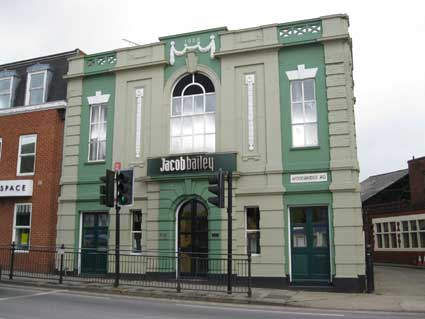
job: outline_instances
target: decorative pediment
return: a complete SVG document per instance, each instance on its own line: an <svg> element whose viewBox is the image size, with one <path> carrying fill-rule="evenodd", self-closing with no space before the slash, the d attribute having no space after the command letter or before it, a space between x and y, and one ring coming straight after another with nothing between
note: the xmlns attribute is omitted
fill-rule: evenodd
<svg viewBox="0 0 425 319"><path fill-rule="evenodd" d="M194 45L189 45L185 42L184 47L182 50L177 50L175 47L175 41L171 41L170 46L171 44L170 51L170 65L174 65L176 56L182 56L189 52L193 52L198 51L202 53L204 53L209 52L210 54L211 59L214 59L214 55L216 51L215 39L215 35L211 35L209 44L205 47L200 46L200 41L199 41Z"/></svg>

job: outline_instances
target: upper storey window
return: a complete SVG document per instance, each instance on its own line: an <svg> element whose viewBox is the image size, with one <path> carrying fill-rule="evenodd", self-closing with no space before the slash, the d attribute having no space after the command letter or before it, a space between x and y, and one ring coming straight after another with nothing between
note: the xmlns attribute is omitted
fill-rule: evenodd
<svg viewBox="0 0 425 319"><path fill-rule="evenodd" d="M90 126L89 149L89 161L104 161L106 158L106 141L107 119L107 109L105 104L96 104L90 106Z"/></svg>
<svg viewBox="0 0 425 319"><path fill-rule="evenodd" d="M7 77L9 78L0 78L0 109L7 108L11 106L12 86L13 78L11 77Z"/></svg>
<svg viewBox="0 0 425 319"><path fill-rule="evenodd" d="M88 157L88 162L105 161L106 159L106 152L107 124L107 104L110 98L110 94L104 94L100 91L96 91L95 95L87 97L90 110L89 134Z"/></svg>
<svg viewBox="0 0 425 319"><path fill-rule="evenodd" d="M318 125L316 99L315 84L315 79L317 72L317 68L312 68L306 69L304 65L298 65L297 70L286 72L287 76L290 81L291 116L292 136L292 146L295 148L317 146L319 145L318 138Z"/></svg>
<svg viewBox="0 0 425 319"><path fill-rule="evenodd" d="M26 104L28 105L41 104L45 102L45 84L46 72L42 72L32 73L28 74L28 83L27 87Z"/></svg>
<svg viewBox="0 0 425 319"><path fill-rule="evenodd" d="M170 152L175 153L198 152L215 152L215 126L216 96L214 86L211 80L203 74L196 73L185 76L177 82L172 93L170 127Z"/></svg>
<svg viewBox="0 0 425 319"><path fill-rule="evenodd" d="M3 109L12 107L14 102L15 90L19 81L16 71L4 70L0 72L0 109Z"/></svg>
<svg viewBox="0 0 425 319"><path fill-rule="evenodd" d="M48 92L48 88L51 78L51 73L49 70L49 65L43 64L37 64L26 69L28 73L27 79L26 92L25 105L33 105L45 103L47 100Z"/></svg>
<svg viewBox="0 0 425 319"><path fill-rule="evenodd" d="M315 79L307 79L303 80L291 81L291 103L292 125L292 141L293 147L318 146L317 115L315 93Z"/></svg>
<svg viewBox="0 0 425 319"><path fill-rule="evenodd" d="M34 175L35 170L36 148L37 135L33 134L34 135L24 135L20 136L19 145L18 161L17 168L17 176L28 175Z"/></svg>

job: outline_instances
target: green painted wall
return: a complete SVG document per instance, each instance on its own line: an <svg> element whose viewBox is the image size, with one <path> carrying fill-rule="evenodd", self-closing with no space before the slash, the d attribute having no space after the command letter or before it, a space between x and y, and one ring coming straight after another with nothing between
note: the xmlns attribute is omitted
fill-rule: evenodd
<svg viewBox="0 0 425 319"><path fill-rule="evenodd" d="M115 84L115 75L97 75L84 78L83 83L83 96L81 114L80 147L79 154L77 196L76 215L75 244L78 248L79 240L79 225L80 211L105 211L105 207L99 204L99 188L100 182L99 178L105 174L105 170L112 167L113 128L114 118ZM107 142L106 149L106 160L102 162L88 163L89 120L90 122L90 110L87 97L96 95L96 91L100 91L104 94L111 94L110 98L107 104L107 133L106 138Z"/></svg>
<svg viewBox="0 0 425 319"><path fill-rule="evenodd" d="M220 230L222 221L220 211L217 207L208 204L207 199L212 194L208 192L208 179L197 179L187 178L183 180L165 181L160 181L160 196L159 219L159 230L160 234L159 249L164 252L175 251L175 228L176 210L180 204L192 198L200 200L208 209L209 253L221 253L221 234ZM219 233L219 238L213 238L211 233Z"/></svg>
<svg viewBox="0 0 425 319"><path fill-rule="evenodd" d="M165 55L168 62L170 59L170 52L171 42L175 41L175 49L179 51L183 51L185 44L191 46L195 45L199 42L201 47L205 48L210 42L210 36L214 34L215 38L216 52L220 51L220 42L218 33L227 29L225 28L218 28L216 29L206 30L173 36L161 37L160 40L165 42ZM211 59L210 52L202 53L197 49L196 54L198 58L198 63L201 64L206 65L212 69L220 79L221 73L221 63L217 58ZM174 65L168 65L165 69L165 83L175 71L186 65L186 55L182 56L175 56L175 61Z"/></svg>
<svg viewBox="0 0 425 319"><path fill-rule="evenodd" d="M292 172L308 170L309 172L317 170L322 171L329 169L330 153L329 155L328 112L326 97L325 70L323 46L320 44L314 44L297 47L288 47L279 51L279 70L281 98L281 120L282 138L283 168L285 172ZM318 118L318 129L319 147L303 148L292 149L291 116L290 118L291 110L289 81L285 72L292 70L296 70L299 64L304 64L306 68L318 67L318 71L316 77L316 95Z"/></svg>
<svg viewBox="0 0 425 319"><path fill-rule="evenodd" d="M332 195L328 188L331 182L330 165L330 158L328 112L326 94L324 52L322 44L310 44L301 46L284 48L279 53L279 69L281 100L282 157L284 174L282 178L285 189L284 202L284 212L285 238L288 239L288 207L295 206L327 205L329 209L329 226L330 246L332 259L331 264L332 272L335 271L333 233ZM290 85L285 71L296 70L299 64L304 64L306 68L318 68L316 76L316 97L318 121L318 131L319 147L292 148L291 114ZM310 183L302 183L290 184L290 174L301 174L307 172L328 172L328 182ZM285 259L289 260L289 245L285 246ZM289 262L285 266L285 271L289 274Z"/></svg>

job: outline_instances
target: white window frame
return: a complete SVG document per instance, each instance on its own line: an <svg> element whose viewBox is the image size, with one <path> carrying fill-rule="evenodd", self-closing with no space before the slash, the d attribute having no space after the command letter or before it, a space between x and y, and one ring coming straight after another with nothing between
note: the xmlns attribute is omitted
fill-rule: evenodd
<svg viewBox="0 0 425 319"><path fill-rule="evenodd" d="M6 77L0 78L0 81L6 80L10 80L9 92L8 93L4 93L7 91L0 92L0 95L9 95L9 99L8 106L5 108L9 108L11 107L12 95L13 82L14 78L13 76L9 77ZM0 110L2 109L1 107Z"/></svg>
<svg viewBox="0 0 425 319"><path fill-rule="evenodd" d="M211 153L216 151L216 137L217 133L216 124L217 102L217 93L214 86L214 92L206 92L205 88L199 82L195 82L195 74L192 74L192 81L183 88L180 96L173 96L174 89L181 80L188 75L186 74L176 82L171 91L170 108L170 129L169 134L170 142L169 149L171 154L178 154L202 152L209 152ZM194 124L193 117L202 116L204 123L203 129L204 129L202 134L194 134ZM205 123L207 115L214 115L214 133L206 133L205 130L206 126ZM206 112L206 97L209 95L215 95L215 108L214 112ZM179 135L172 135L172 120L175 118L180 118L182 122L181 125L181 131ZM188 135L184 135L183 130L183 122L184 118L190 118L192 119L192 133ZM203 113L194 113L195 103L195 97L203 95ZM184 101L184 97L190 97L192 100L192 113L183 115ZM181 101L181 115L173 115L173 100L180 97ZM204 93L189 95L184 95L186 89L194 85L199 86ZM194 150L194 137L202 135L204 141L203 148L199 150ZM205 146L206 136L209 135L214 135L214 145L212 150L207 150ZM183 150L183 137L187 137L192 136L192 146L191 150ZM172 142L173 138L181 138L180 150L172 150Z"/></svg>
<svg viewBox="0 0 425 319"><path fill-rule="evenodd" d="M259 243L260 253L252 253L251 251L251 256L260 256L261 254L261 227L260 223L261 219L261 211L259 206L246 206L245 209L245 247L246 255L248 252L248 234L251 233L257 233L259 234L258 239ZM258 209L259 218L258 225L259 228L255 230L251 229L248 229L248 209L253 209L251 208Z"/></svg>
<svg viewBox="0 0 425 319"><path fill-rule="evenodd" d="M2 157L3 145L3 139L4 138L0 137L0 161Z"/></svg>
<svg viewBox="0 0 425 319"><path fill-rule="evenodd" d="M372 221L374 232L374 247L376 251L423 251L425 247L421 247L421 242L420 237L423 232L425 235L425 230L420 230L419 226L419 220L425 220L425 214L417 214L415 215L393 216L392 217L374 218ZM396 222L396 231L395 231L397 243L399 243L399 247L392 247L392 243L391 236L394 232L391 231L391 222ZM412 233L417 233L417 248L412 248ZM403 234L409 233L409 247L405 247L404 242ZM390 247L385 247L384 235L389 233L389 241ZM408 222L408 230L404 231L402 223L404 221ZM378 247L378 236L382 236L382 247ZM416 230L412 230L411 225L411 221L416 221ZM388 223L388 232L384 232L384 228L383 224ZM381 224L381 232L378 232L378 225L376 224Z"/></svg>
<svg viewBox="0 0 425 319"><path fill-rule="evenodd" d="M286 74L290 82L290 96L291 118L291 144L292 148L296 149L300 149L314 147L319 147L320 144L319 139L318 114L318 110L316 92L316 78L318 67L306 69L304 64L302 64L297 66L297 70L286 71ZM292 89L293 81L302 81L302 98L301 102L303 105L303 113L305 119L305 108L304 106L305 102L311 102L311 100L305 101L304 98L304 80L308 80L310 79L314 80L314 101L316 108L316 121L314 122L293 123L293 108ZM305 126L307 124L316 124L317 143L313 145L294 146L293 125L301 125ZM305 134L304 136L304 144L305 142Z"/></svg>
<svg viewBox="0 0 425 319"><path fill-rule="evenodd" d="M142 210L140 209L133 209L135 210L130 210L131 216L130 215L131 222L130 227L131 227L130 231L131 239L130 238L131 245L131 249L130 254L133 255L142 255L143 250L142 247L142 236L143 230L142 226L143 218ZM133 244L134 234L137 234L135 233L139 233L141 234L140 243L141 250L142 251L138 252L133 251ZM133 230L134 216L135 213L140 213L141 222L140 220L141 226L140 231L135 231Z"/></svg>
<svg viewBox="0 0 425 319"><path fill-rule="evenodd" d="M21 135L19 138L18 158L17 167L17 176L32 176L35 174L36 166L36 162L37 142L37 134L30 134L26 135ZM27 173L21 173L20 171L21 161L21 157L24 156L34 156L34 159L33 172ZM31 137L34 136L35 138L35 140L34 153L25 154L21 154L22 143L22 139L25 137Z"/></svg>
<svg viewBox="0 0 425 319"><path fill-rule="evenodd" d="M16 229L29 229L28 248L27 250L21 249L16 249L15 252L24 253L29 253L30 249L31 241L31 235L32 215L32 203L15 203L14 210L13 226L12 237L12 242L16 241L15 240L16 233ZM16 222L17 208L21 205L28 205L30 208L30 219L29 226L16 226Z"/></svg>
<svg viewBox="0 0 425 319"><path fill-rule="evenodd" d="M106 144L107 138L107 104L105 103L96 103L94 104L90 104L89 109L90 114L89 115L89 126L88 147L88 155L87 153L88 162L92 163L95 162L106 162L107 142ZM97 148L96 159L90 159L91 149L91 139L92 127L93 123L98 125L103 124L105 125L105 139L103 140L97 139L96 143L98 147ZM95 122L92 122L92 118L93 110L94 107L100 107L101 109L102 105L105 109L105 110L104 114L106 115L104 121ZM105 158L101 159L99 159L99 145L103 142L105 142ZM99 109L99 113L100 115L100 111Z"/></svg>
<svg viewBox="0 0 425 319"><path fill-rule="evenodd" d="M291 117L291 138L292 136L291 144L292 148L302 148L317 147L319 146L318 117L317 107L316 88L316 83L315 78L308 78L304 79L290 81ZM316 132L317 144L307 144L306 142L305 127L308 125L316 125ZM315 106L316 114L316 121L312 122L306 122L305 104L313 102ZM294 126L303 126L304 130L304 141L303 145L294 145L294 129L293 131ZM304 87L304 82L308 80L313 80L314 100L305 100ZM295 123L293 122L294 116L294 104L298 104L300 103L302 104L303 116L303 122ZM301 82L302 97L300 101L293 101L292 89L294 82Z"/></svg>
<svg viewBox="0 0 425 319"><path fill-rule="evenodd" d="M38 89L43 88L43 92L42 96L43 98L41 104L45 103L47 98L46 95L47 89L46 91L47 83L47 70L45 70L41 71L29 72L27 75L26 91L25 100L25 105L30 105L30 85L32 78L32 76L38 74L42 74L44 75L43 82L43 87L32 88L34 89ZM38 104L33 104L36 105Z"/></svg>

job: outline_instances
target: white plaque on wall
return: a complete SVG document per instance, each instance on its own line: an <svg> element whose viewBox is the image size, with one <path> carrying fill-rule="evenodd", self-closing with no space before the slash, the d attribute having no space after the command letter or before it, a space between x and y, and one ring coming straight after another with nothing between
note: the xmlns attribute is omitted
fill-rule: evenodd
<svg viewBox="0 0 425 319"><path fill-rule="evenodd" d="M32 196L33 190L33 180L1 180L0 183L0 197L11 197L28 196Z"/></svg>
<svg viewBox="0 0 425 319"><path fill-rule="evenodd" d="M308 174L291 174L290 177L290 182L293 183L304 183L321 182L325 182L328 180L327 175L327 173L310 173Z"/></svg>

